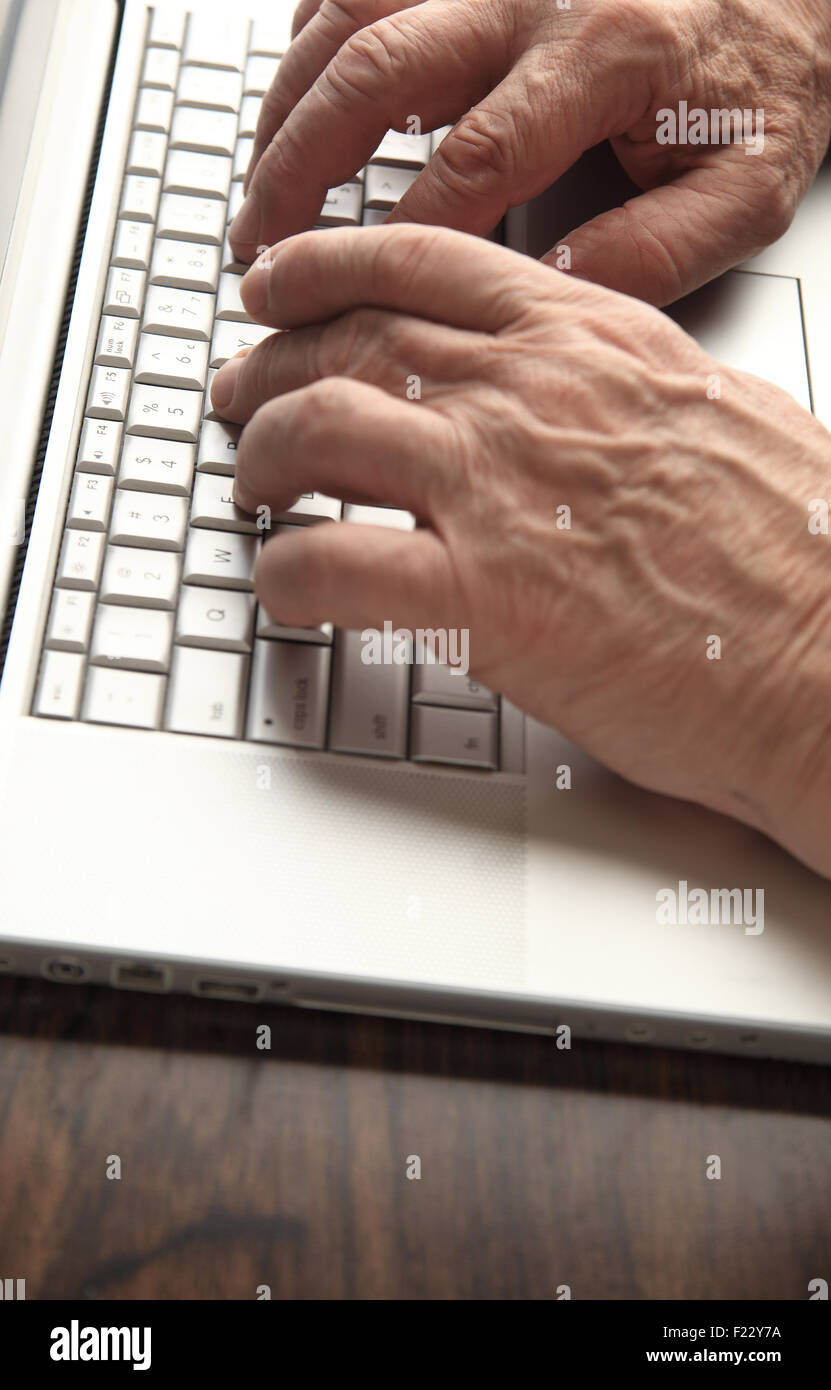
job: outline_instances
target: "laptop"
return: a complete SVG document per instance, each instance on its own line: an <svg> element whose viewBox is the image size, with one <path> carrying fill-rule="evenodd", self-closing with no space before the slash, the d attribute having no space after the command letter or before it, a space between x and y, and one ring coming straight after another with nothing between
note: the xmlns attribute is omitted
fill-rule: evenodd
<svg viewBox="0 0 831 1390"><path fill-rule="evenodd" d="M235 435L210 408L209 384L222 360L264 331L245 319L227 225L237 205L261 98L289 40L292 5L284 0L149 6L139 0L2 0L0 51L0 411L5 433L0 476L0 613L4 613L0 698L0 967L4 972L174 995L180 992L257 1004L340 1009L546 1033L557 1057L590 1038L818 1062L831 1062L831 887L757 832L695 806L637 790L473 680L448 681L440 669L357 664L355 633L280 629L257 605L249 575L262 535L228 502ZM718 358L771 378L831 425L831 266L822 253L831 219L831 171L826 165L790 231L776 246L670 311ZM535 256L591 213L619 201L621 173L600 149L540 199L510 214L499 236ZM378 221L433 149L439 134L388 137L364 172L328 196L320 225ZM277 521L282 525L350 524L338 499L307 496ZM687 909L703 896L721 905L713 921ZM670 925L659 908L670 890L679 909Z"/></svg>

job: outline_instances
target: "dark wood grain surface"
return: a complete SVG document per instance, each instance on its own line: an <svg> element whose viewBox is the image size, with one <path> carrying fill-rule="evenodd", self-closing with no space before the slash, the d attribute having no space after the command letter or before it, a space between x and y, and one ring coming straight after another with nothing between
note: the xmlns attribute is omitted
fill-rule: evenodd
<svg viewBox="0 0 831 1390"><path fill-rule="evenodd" d="M6 978L0 981L0 1277L25 1277L28 1299L254 1299L263 1284L275 1299L551 1299L566 1284L575 1299L807 1299L810 1279L831 1276L831 1069L578 1042L564 1053L548 1038L189 999L150 997ZM256 1049L256 1028L271 1023L272 1050ZM705 1177L710 1154L721 1157L721 1180ZM121 1180L106 1178L110 1155L121 1159ZM409 1157L420 1158L421 1179L407 1179Z"/></svg>

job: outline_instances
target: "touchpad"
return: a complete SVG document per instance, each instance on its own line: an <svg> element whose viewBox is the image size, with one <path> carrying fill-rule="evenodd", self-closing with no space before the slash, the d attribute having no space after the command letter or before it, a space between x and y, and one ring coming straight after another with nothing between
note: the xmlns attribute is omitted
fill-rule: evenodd
<svg viewBox="0 0 831 1390"><path fill-rule="evenodd" d="M789 393L808 411L811 403L798 280L788 277L736 270L731 271L668 308L666 312L710 354L728 366L765 378Z"/></svg>

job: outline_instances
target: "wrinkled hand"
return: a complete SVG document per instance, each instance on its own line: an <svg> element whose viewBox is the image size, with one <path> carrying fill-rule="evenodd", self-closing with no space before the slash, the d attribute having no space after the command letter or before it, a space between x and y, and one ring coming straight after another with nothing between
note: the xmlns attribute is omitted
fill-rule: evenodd
<svg viewBox="0 0 831 1390"><path fill-rule="evenodd" d="M831 541L808 528L812 501L831 491L831 435L774 386L717 364L664 315L644 304L554 271L496 245L449 230L403 226L311 232L280 244L243 279L242 298L251 316L283 330L225 366L214 379L213 403L228 419L245 424L237 455L236 498L247 511L266 504L276 513L315 489L351 501L382 501L414 512L423 524L413 533L349 524L316 526L268 541L258 561L254 583L266 610L288 625L311 625L327 619L344 628L468 628L472 673L636 783L713 807L766 831L814 867L831 876ZM421 379L422 400L406 398L413 375Z"/></svg>
<svg viewBox="0 0 831 1390"><path fill-rule="evenodd" d="M479 234L490 232L508 208L542 192L586 150L608 137L625 171L645 193L577 229L567 238L574 273L657 304L670 302L764 247L784 233L826 150L831 129L831 4L820 0L584 0L560 10L554 0L429 0L409 6L393 0L303 0L294 25L299 30L263 103L247 184L247 199L231 230L232 243L243 260L251 261L260 246L313 227L328 189L349 179L366 162L388 128L404 130L414 114L426 131L457 122L389 219L444 225ZM753 156L741 145L657 144L658 111L677 110L681 100L700 110L764 110L764 148Z"/></svg>

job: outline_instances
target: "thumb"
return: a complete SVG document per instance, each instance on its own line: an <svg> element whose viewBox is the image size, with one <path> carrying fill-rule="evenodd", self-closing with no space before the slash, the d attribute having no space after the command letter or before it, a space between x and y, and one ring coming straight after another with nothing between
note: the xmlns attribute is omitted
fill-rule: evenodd
<svg viewBox="0 0 831 1390"><path fill-rule="evenodd" d="M714 167L690 169L669 184L659 186L581 225L542 258L542 262L658 306L669 304L764 248L783 234L792 219L796 204L780 175L774 179L749 160L746 174L741 169L735 157Z"/></svg>

